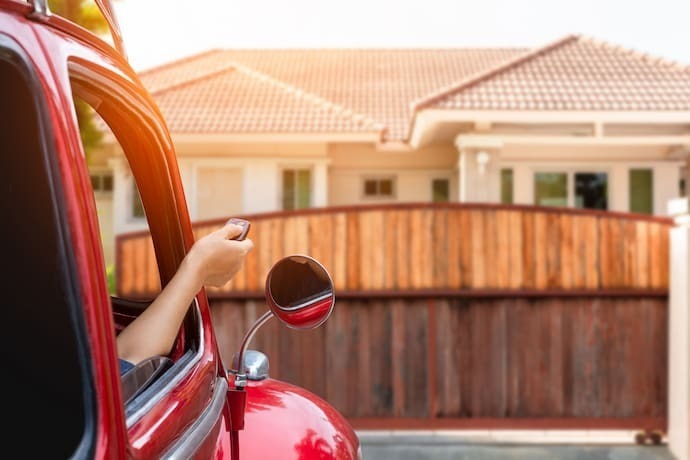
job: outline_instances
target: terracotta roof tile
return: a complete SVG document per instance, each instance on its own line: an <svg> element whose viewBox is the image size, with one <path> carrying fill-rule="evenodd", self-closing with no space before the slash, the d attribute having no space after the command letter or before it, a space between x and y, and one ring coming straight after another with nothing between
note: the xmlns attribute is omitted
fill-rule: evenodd
<svg viewBox="0 0 690 460"><path fill-rule="evenodd" d="M168 86L154 95L173 133L285 133L298 132L302 133L339 132L380 132L382 127L374 124L365 118L357 119L343 109L327 101L249 71L236 67L211 74L201 79L192 80L187 83Z"/></svg>
<svg viewBox="0 0 690 460"><path fill-rule="evenodd" d="M351 111L351 119L360 131L361 125L383 129L385 138L391 140L404 139L412 116L412 102L463 77L492 66L525 51L521 49L276 49L272 50L217 50L140 73L144 85L152 92L166 117L173 132L192 129L200 132L213 126L214 130L228 132L267 132L279 128L290 128L292 132L315 132L321 126L317 116L331 113L327 110L311 115L300 112L285 112L282 116L317 124L313 126L284 120L278 124L260 124L261 120L275 119L271 97L263 91L276 91L275 85L266 82L281 82L285 91L290 87L297 94L320 102L314 105L319 108L322 101L330 101L334 111L345 115ZM245 69L244 75L265 78L243 79L241 90L225 86L222 91L232 93L221 96L228 107L220 107L217 97L201 98L201 94L211 91L208 83L215 82L214 91L219 89L215 75L234 68ZM191 87L185 104L193 104L197 111L191 112L177 99L166 93L175 92L180 97L181 87ZM245 105L242 110L235 110L237 118L227 117L237 103ZM240 120L249 110L252 114L253 123ZM311 110L307 105L301 105L301 110ZM330 120L325 125L336 128ZM195 98L200 98L205 102L194 102ZM205 123L198 118L209 118Z"/></svg>
<svg viewBox="0 0 690 460"><path fill-rule="evenodd" d="M447 109L476 110L576 110L595 111L626 110L641 111L690 111L690 68L588 38L571 36L480 74L418 104L418 108L429 107Z"/></svg>
<svg viewBox="0 0 690 460"><path fill-rule="evenodd" d="M426 108L484 110L690 110L690 70L686 67L578 36L570 36L534 50L516 49L294 49L214 50L140 73L141 79L157 100L173 132L213 133L322 132L378 132L386 140L405 140L414 111Z"/></svg>

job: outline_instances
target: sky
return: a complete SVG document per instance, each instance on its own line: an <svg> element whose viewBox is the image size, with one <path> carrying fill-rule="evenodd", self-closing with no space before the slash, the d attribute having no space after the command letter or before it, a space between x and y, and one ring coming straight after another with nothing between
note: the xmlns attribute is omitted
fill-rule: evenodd
<svg viewBox="0 0 690 460"><path fill-rule="evenodd" d="M580 34L690 66L690 0L578 0L473 0L397 0L203 0L115 0L114 4L131 64L138 71L213 48L331 48L335 47L358 48L541 47L568 34Z"/></svg>

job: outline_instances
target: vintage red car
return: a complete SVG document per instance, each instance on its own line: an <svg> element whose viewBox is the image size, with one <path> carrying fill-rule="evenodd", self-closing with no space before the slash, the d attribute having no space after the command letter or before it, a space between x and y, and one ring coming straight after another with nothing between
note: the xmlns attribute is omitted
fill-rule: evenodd
<svg viewBox="0 0 690 460"><path fill-rule="evenodd" d="M286 459L291 458L361 458L359 440L349 423L325 401L305 390L268 377L266 356L247 348L255 330L272 316L292 327L316 327L328 317L335 301L331 279L318 262L304 255L285 258L310 266L314 289L294 293L282 261L276 261L267 278L267 302L271 309L246 333L236 359L246 365L234 367L220 357L205 291L198 293L169 356L155 357L139 366L133 378L120 377L115 341L118 331L148 306L146 301L113 297L108 289L98 217L75 106L77 99L91 106L108 126L120 145L139 192L148 223L162 286L171 278L194 239L175 154L165 120L125 58L110 5L98 2L114 31L114 46L75 24L50 13L45 1L0 0L0 139L2 187L0 211L3 218L3 331L2 335L4 416L4 446L23 458L151 459L170 458Z"/></svg>

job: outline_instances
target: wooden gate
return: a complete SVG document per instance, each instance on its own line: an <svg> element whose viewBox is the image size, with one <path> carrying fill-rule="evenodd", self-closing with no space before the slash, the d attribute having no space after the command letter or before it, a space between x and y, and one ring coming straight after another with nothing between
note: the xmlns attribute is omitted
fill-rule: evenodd
<svg viewBox="0 0 690 460"><path fill-rule="evenodd" d="M302 253L318 258L331 273L336 287L336 309L326 324L315 331L297 332L270 323L258 332L251 347L268 353L272 376L311 389L345 414L356 428L484 428L488 427L575 428L666 428L668 261L670 220L645 216L555 208L453 204L409 204L318 209L250 216L254 248L243 271L223 289L209 290L216 329L226 363L232 357L249 325L266 310L262 295L264 278L273 263L287 254ZM118 287L122 295L153 295L158 289L148 235L125 235L117 241ZM215 230L224 220L196 223L197 236Z"/></svg>

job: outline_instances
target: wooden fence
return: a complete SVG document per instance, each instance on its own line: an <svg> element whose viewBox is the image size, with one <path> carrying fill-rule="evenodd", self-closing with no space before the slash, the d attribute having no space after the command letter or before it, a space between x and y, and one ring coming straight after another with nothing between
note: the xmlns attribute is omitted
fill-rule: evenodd
<svg viewBox="0 0 690 460"><path fill-rule="evenodd" d="M208 290L223 357L229 362L251 322L267 309L262 301L263 281L272 264L285 255L304 252L320 260L334 277L337 305L329 322L315 331L299 332L268 323L256 336L251 347L265 351L271 359L271 376L306 387L326 399L359 427L430 426L544 426L664 426L666 411L668 258L670 220L624 214L516 206L441 204L398 205L332 208L250 216L254 249L247 258L245 269L224 289ZM151 296L160 289L148 234L132 234L117 240L118 289L125 296ZM197 237L219 227L224 221L196 223Z"/></svg>

